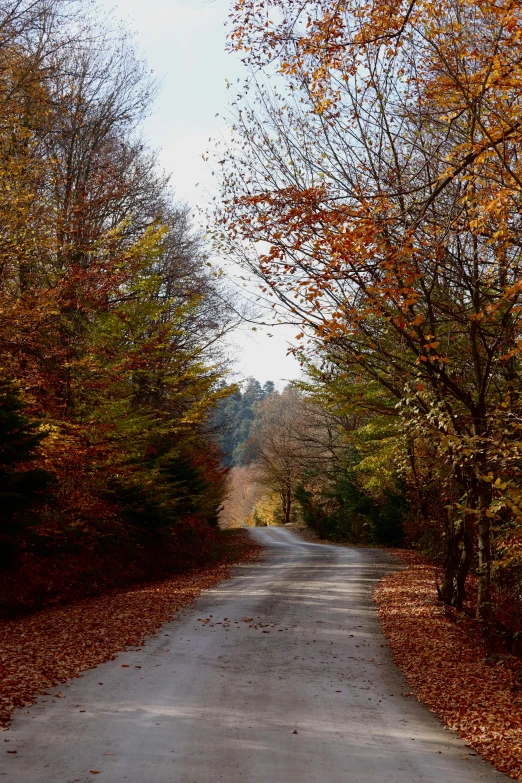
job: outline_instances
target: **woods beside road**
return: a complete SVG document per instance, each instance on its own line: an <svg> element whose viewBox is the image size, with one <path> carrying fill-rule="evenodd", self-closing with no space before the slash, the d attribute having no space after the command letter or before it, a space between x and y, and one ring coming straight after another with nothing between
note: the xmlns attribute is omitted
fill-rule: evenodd
<svg viewBox="0 0 522 783"><path fill-rule="evenodd" d="M227 477L209 420L218 402L236 388L228 383L223 337L236 321L221 284L210 269L200 232L193 227L189 206L177 202L167 176L158 163L158 155L143 140L142 125L158 89L131 36L117 21L91 4L66 0L2 0L0 7L0 421L0 612L7 614L85 596L208 560Z"/></svg>
<svg viewBox="0 0 522 783"><path fill-rule="evenodd" d="M111 19L71 0L5 0L0 6L0 179L5 187L0 212L0 474L1 608L5 615L77 597L207 560L222 504L230 489L229 469L254 465L264 492L255 502L260 523L302 518L324 535L355 543L410 544L440 564L439 595L446 605L476 613L488 638L516 653L522 637L521 564L518 529L521 516L520 412L520 216L518 48L522 22L517 4L470 0L388 9L378 0L373 11L355 0L337 5L324 0L296 5L276 0L262 25L255 2L232 3L228 45L257 70L247 93L236 95L231 144L215 162L220 194L205 240L192 226L188 207L176 203L166 177L139 134L156 89L128 34ZM253 399L248 432L229 449L229 428L248 388L229 383L225 336L241 317L241 307L219 273L219 257L234 260L256 278L276 320L290 321L302 331L294 349L303 364L303 378L281 392L265 383L264 399Z"/></svg>
<svg viewBox="0 0 522 783"><path fill-rule="evenodd" d="M521 378L522 326L522 12L519 0L372 0L230 0L227 49L244 63L246 80L232 86L228 130L204 157L211 167L217 190L199 229L145 139L144 123L158 89L133 37L113 16L82 0L0 0L0 608L6 712L32 698L41 687L100 661L157 627L187 598L220 579L227 547L235 535L248 559L255 549L230 528L249 524L270 549L269 567L247 572L265 598L223 587L228 602L264 618L237 653L238 685L248 694L245 659L259 662L259 686L273 697L274 714L265 714L264 737L278 751L270 760L256 755L252 781L282 770L283 780L321 772L320 736L327 736L333 780L351 769L377 777L385 767L398 779L495 779L477 760L463 766L453 751L438 761L430 738L418 757L404 747L404 732L384 733L389 698L375 662L354 654L345 665L358 688L337 700L330 693L342 652L317 662L311 630L321 604L332 626L322 641L336 650L335 613L367 612L359 567L373 573L392 562L375 545L415 553L405 574L388 574L377 591L383 627L395 656L421 697L507 774L521 776L522 740L517 692L522 659L522 411ZM237 326L270 323L293 327L302 376L285 385L235 378L229 338ZM225 778L245 770L244 748L256 748L231 701L211 679L233 677L202 659L187 663L187 680L205 683L213 703L187 702L182 742L205 740L191 722L217 715L218 695L230 709L214 736ZM291 634L293 612L304 631L288 674L289 700L313 715L316 682L325 726L307 724L319 755L291 751L274 736L290 716L271 689L261 653L271 655L272 633ZM90 644L97 621L124 604L123 619L102 643ZM302 524L328 546L308 546L274 525ZM195 769L207 777L212 766L204 755L183 761L189 783ZM271 607L277 607L277 573L282 574L282 627L273 631ZM354 720L359 712L374 733L366 746ZM386 737L381 760L371 761L377 728ZM88 621L82 651L74 647L83 612ZM48 667L50 639L56 639L64 655ZM23 627L46 648L44 654L24 642ZM360 755L350 761L350 733L360 740ZM240 271L238 286L224 274L224 263ZM306 582L326 590L328 601L312 596ZM144 725L138 707L134 716L121 730ZM226 638L222 653L233 670L235 660ZM411 716L435 736L422 710ZM241 753L225 731L240 731ZM200 633L214 650L209 621ZM380 633L368 619L369 646ZM344 651L353 638L341 623ZM53 623L64 617L63 635L56 636ZM388 660L382 670L397 676Z"/></svg>
<svg viewBox="0 0 522 783"><path fill-rule="evenodd" d="M491 649L519 653L522 636L520 531L522 487L521 453L521 223L522 66L519 55L522 26L520 3L509 0L452 0L402 3L316 0L302 2L242 0L233 4L229 45L251 67L251 78L235 97L230 144L218 147L221 194L215 209L217 247L257 278L277 321L295 323L306 376L298 386L312 407L327 414L326 429L339 436L345 454L324 447L325 466L311 471L299 493L302 512L312 525L324 523L353 541L353 524L359 524L359 541L370 540L376 528L372 502L380 513L391 495L405 501L399 520L404 537L438 564L438 592L443 604L476 616Z"/></svg>

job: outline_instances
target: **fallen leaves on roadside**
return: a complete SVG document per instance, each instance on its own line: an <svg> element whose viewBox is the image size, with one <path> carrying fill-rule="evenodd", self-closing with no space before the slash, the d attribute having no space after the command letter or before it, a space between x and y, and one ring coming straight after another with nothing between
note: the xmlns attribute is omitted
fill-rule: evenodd
<svg viewBox="0 0 522 783"><path fill-rule="evenodd" d="M478 631L472 632L447 618L436 596L433 566L410 564L405 570L388 576L379 583L374 595L379 607L381 624L395 659L417 696L451 728L459 732L469 745L494 764L498 769L516 780L522 780L522 703L516 701L512 688L512 670L507 661L494 665L486 662L487 649ZM514 666L519 665L514 658L510 663ZM409 560L418 563L418 556Z"/></svg>
<svg viewBox="0 0 522 783"><path fill-rule="evenodd" d="M229 577L232 565L257 560L262 548L253 541L246 531L238 531L229 547L223 562L158 582L132 586L71 605L46 609L29 616L0 622L0 727L7 727L14 709L32 704L39 694L101 663L114 658L115 654L129 646L140 647L148 636L155 634L159 628L202 592Z"/></svg>

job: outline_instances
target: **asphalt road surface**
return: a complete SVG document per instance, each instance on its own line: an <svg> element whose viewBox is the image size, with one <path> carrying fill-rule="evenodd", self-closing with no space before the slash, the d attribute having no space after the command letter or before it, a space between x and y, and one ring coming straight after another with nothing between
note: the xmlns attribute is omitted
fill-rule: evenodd
<svg viewBox="0 0 522 783"><path fill-rule="evenodd" d="M370 595L376 580L390 568L389 558L380 551L309 544L284 528L255 529L252 534L268 548L264 562L237 568L234 578L209 591L139 651L128 651L74 680L61 699L42 698L28 710L19 710L8 734L9 746L0 747L0 778L15 783L85 783L96 780L112 783L308 783L473 783L509 780L471 752L451 731L445 731L432 714L416 701L390 658Z"/></svg>

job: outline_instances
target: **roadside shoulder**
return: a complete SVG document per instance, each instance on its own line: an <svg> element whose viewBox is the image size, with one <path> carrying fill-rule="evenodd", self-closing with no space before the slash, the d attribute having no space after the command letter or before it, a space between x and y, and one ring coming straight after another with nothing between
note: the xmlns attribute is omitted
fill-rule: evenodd
<svg viewBox="0 0 522 783"><path fill-rule="evenodd" d="M465 739L471 754L475 751L494 764L497 769L516 780L522 780L522 699L514 690L514 678L521 665L521 661L511 656L488 657L485 644L475 623L463 615L451 615L437 599L433 566L416 553L400 553L405 568L384 577L374 592L374 599L378 605L381 625L395 660L420 701L424 702L450 728L455 730ZM400 554L392 549L391 554Z"/></svg>
<svg viewBox="0 0 522 783"><path fill-rule="evenodd" d="M147 637L155 635L161 626L172 619L203 592L230 577L233 566L255 561L261 556L262 548L244 529L225 534L226 542L220 558L216 563L159 581L143 583L110 592L73 604L45 609L30 615L0 622L0 728L6 728L15 709L32 704L38 695L50 688L57 694L56 686L114 657L127 647L142 647Z"/></svg>

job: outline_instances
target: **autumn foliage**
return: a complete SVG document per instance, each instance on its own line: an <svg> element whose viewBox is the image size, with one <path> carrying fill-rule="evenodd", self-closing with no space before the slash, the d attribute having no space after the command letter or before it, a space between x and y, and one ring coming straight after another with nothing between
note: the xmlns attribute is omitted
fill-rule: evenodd
<svg viewBox="0 0 522 783"><path fill-rule="evenodd" d="M157 90L128 35L85 5L67 0L6 0L0 3L0 406L0 536L2 583L10 610L16 608L16 585L36 584L19 599L24 607L71 593L75 562L82 593L96 590L95 581L110 585L111 563L118 559L115 579L130 578L137 563L169 560L174 568L190 550L203 552L223 496L225 475L207 426L208 415L227 391L219 339L228 328L228 318L186 208L175 201L166 178L140 136L140 125Z"/></svg>
<svg viewBox="0 0 522 783"><path fill-rule="evenodd" d="M252 68L232 121L233 144L219 152L223 198L217 210L218 242L259 278L262 292L271 300L276 319L293 321L301 329L302 355L331 410L362 416L364 425L387 420L396 437L385 445L409 498L411 539L431 548L445 566L440 592L445 603L462 606L470 572L478 578L477 612L486 630L493 624L492 584L505 580L520 585L519 523L521 515L520 425L521 276L520 207L522 192L521 144L522 20L520 4L511 0L450 0L402 3L317 0L242 0L232 6L230 44Z"/></svg>

